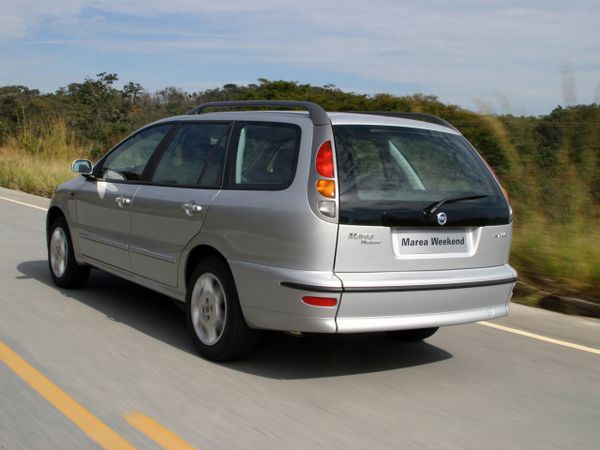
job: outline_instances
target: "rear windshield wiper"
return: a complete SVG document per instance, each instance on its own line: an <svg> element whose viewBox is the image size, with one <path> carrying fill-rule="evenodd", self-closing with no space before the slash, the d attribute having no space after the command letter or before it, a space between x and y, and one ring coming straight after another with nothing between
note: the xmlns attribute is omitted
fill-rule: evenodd
<svg viewBox="0 0 600 450"><path fill-rule="evenodd" d="M488 196L487 194L473 194L473 195L454 197L445 198L439 201L435 202L423 209L423 215L427 216L432 214L438 210L442 205L449 203L457 202L461 201L479 199L484 198Z"/></svg>

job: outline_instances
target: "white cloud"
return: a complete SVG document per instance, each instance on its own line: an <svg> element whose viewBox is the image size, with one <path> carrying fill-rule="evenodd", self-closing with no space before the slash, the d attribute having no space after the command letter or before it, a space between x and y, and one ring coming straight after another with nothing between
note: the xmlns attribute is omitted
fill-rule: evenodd
<svg viewBox="0 0 600 450"><path fill-rule="evenodd" d="M59 17L77 17L85 5L93 2L84 0L59 0L50 2L29 0L3 0L0 6L0 40L18 39L36 30L43 19Z"/></svg>
<svg viewBox="0 0 600 450"><path fill-rule="evenodd" d="M472 99L496 100L498 91L518 107L536 111L562 102L560 65L571 64L574 70L579 101L592 101L600 79L600 4L596 1L581 1L576 4L553 0L453 1L406 2L390 0L365 0L283 2L276 0L213 1L163 0L59 0L47 2L4 0L0 16L0 39L6 43L33 40L67 42L76 37L79 46L90 51L118 54L177 55L184 59L224 64L233 61L286 67L332 74L322 82L336 82L336 75L360 77L377 83L417 86L426 93L438 94L442 99L472 106ZM62 39L35 39L37 34L53 24L62 30ZM128 21L125 28L121 22L111 23L111 14ZM171 18L159 27L155 23L162 18ZM237 79L240 74L232 74L228 77Z"/></svg>

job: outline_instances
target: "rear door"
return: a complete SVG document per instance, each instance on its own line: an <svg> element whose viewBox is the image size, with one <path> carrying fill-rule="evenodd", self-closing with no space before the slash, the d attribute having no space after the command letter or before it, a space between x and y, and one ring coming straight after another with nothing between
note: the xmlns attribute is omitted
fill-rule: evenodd
<svg viewBox="0 0 600 450"><path fill-rule="evenodd" d="M335 125L334 131L340 188L340 221L335 272L394 272L444 270L495 266L507 263L510 242L510 213L508 204L497 182L483 161L461 135L452 131L430 130L402 127L357 125Z"/></svg>
<svg viewBox="0 0 600 450"><path fill-rule="evenodd" d="M171 125L165 124L144 129L123 142L106 156L94 170L95 178L89 178L80 190L75 193L77 222L76 231L81 253L87 257L121 269L132 270L129 255L129 236L131 225L130 210L134 196L140 186L143 173L152 155L171 129Z"/></svg>
<svg viewBox="0 0 600 450"><path fill-rule="evenodd" d="M175 132L172 140L165 147L156 167L149 176L148 184L141 186L137 192L131 210L132 214L130 252L133 270L137 274L173 287L177 286L177 269L183 249L200 230L213 199L219 191L222 181L224 160L231 124L224 122L215 123L198 122L181 124Z"/></svg>

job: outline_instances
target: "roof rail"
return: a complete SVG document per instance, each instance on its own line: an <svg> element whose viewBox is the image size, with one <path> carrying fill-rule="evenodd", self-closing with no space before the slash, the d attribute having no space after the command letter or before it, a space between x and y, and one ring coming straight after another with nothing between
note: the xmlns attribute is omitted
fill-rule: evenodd
<svg viewBox="0 0 600 450"><path fill-rule="evenodd" d="M313 121L314 125L330 125L331 123L326 111L319 105L315 103L306 101L265 100L248 100L246 101L226 101L205 103L198 106L187 112L188 115L199 114L210 108L235 108L258 107L290 108L302 108L308 110L310 119Z"/></svg>
<svg viewBox="0 0 600 450"><path fill-rule="evenodd" d="M451 124L443 119L436 116L424 113L414 112L392 112L356 111L349 111L355 113L377 115L395 117L422 121L439 125L446 127L458 132L458 130Z"/></svg>

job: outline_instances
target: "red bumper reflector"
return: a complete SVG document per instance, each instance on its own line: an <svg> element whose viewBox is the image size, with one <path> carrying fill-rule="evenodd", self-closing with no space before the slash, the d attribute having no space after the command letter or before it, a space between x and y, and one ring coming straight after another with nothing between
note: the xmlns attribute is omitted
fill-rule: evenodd
<svg viewBox="0 0 600 450"><path fill-rule="evenodd" d="M337 298L312 297L314 296L302 296L302 301L306 304L313 306L326 307L333 307L337 305Z"/></svg>

